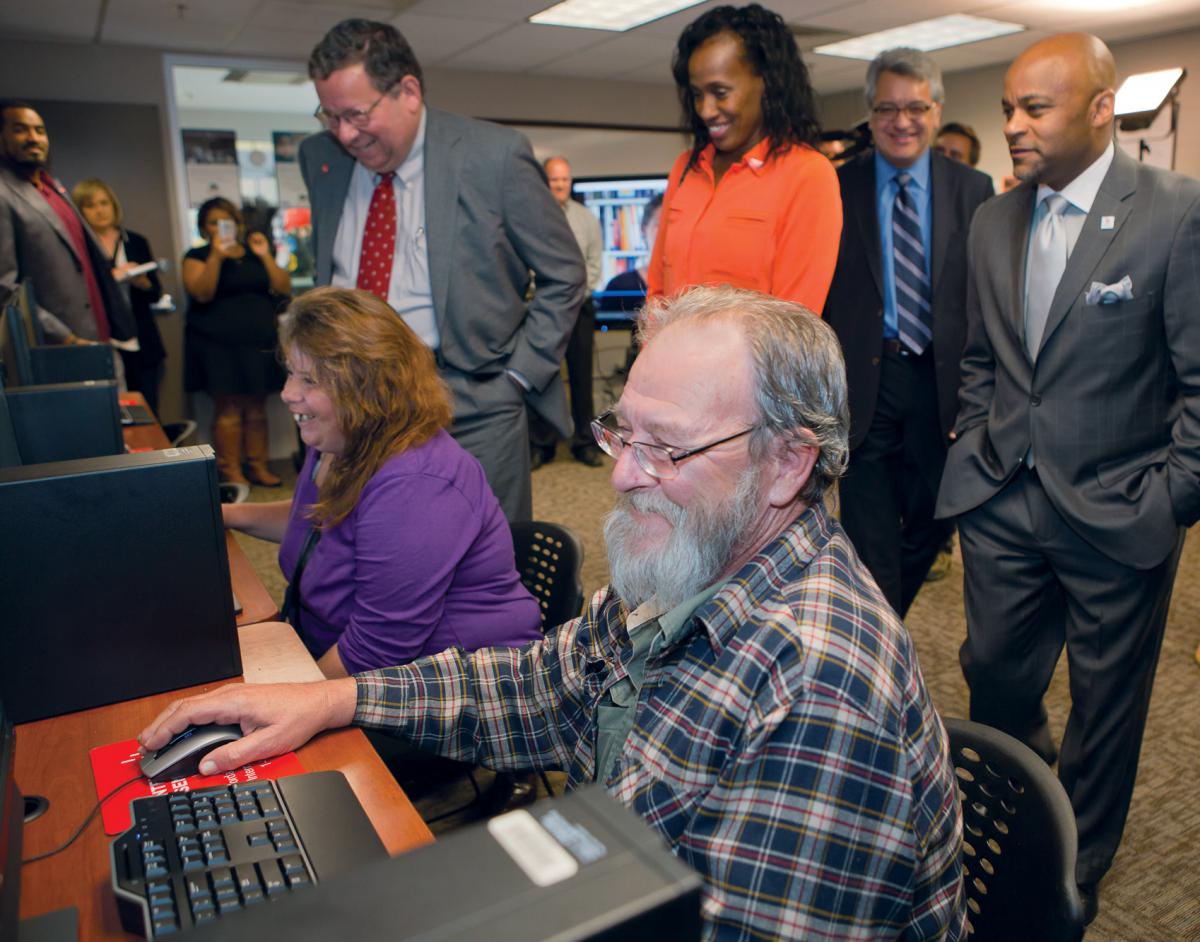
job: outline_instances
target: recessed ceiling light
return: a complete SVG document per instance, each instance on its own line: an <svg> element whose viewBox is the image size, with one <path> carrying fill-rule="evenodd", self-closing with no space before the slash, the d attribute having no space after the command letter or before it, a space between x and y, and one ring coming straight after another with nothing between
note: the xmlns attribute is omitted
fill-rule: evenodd
<svg viewBox="0 0 1200 942"><path fill-rule="evenodd" d="M529 17L529 21L537 24L616 31L625 31L696 5L702 0L565 0Z"/></svg>
<svg viewBox="0 0 1200 942"><path fill-rule="evenodd" d="M814 52L824 55L863 60L870 60L884 50L901 46L930 51L970 43L1024 31L1026 27L1017 24L963 14L956 14L932 19L815 47Z"/></svg>

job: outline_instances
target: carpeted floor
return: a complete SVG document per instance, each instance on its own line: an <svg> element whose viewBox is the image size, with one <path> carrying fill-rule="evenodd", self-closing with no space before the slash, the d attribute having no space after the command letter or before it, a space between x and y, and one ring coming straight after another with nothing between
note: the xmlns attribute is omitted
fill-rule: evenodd
<svg viewBox="0 0 1200 942"><path fill-rule="evenodd" d="M1182 942L1200 939L1200 766L1200 669L1192 657L1200 638L1200 550L1194 540L1185 545L1153 696L1137 785L1121 851L1101 888L1101 913L1087 934L1088 942ZM607 581L607 567L601 533L602 519L612 502L607 467L593 470L573 461L565 448L560 448L556 460L534 473L534 517L571 526L585 545L583 580L589 594ZM956 656L964 631L961 561L956 558L947 578L927 584L909 612L908 626L916 641L924 675L938 709L945 715L966 716L966 690ZM283 588L272 545L239 536L272 593L281 600ZM428 818L471 797L469 786L460 783L416 802ZM1065 662L1056 676L1047 701L1053 729L1061 735L1068 707ZM267 500L290 496L290 489L271 491L255 487L251 500ZM434 827L442 831L466 820L461 815ZM555 787L561 790L561 777L554 776Z"/></svg>

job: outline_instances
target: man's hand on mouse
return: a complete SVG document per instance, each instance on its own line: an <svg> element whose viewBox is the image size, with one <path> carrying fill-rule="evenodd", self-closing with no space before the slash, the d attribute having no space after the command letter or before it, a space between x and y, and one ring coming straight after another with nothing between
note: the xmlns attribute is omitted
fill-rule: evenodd
<svg viewBox="0 0 1200 942"><path fill-rule="evenodd" d="M215 723L241 725L244 738L217 748L203 758L199 771L206 776L295 750L322 730L350 725L357 704L357 685L353 678L300 684L259 685L251 684L232 684L208 693L176 701L160 714L137 738L144 753L160 749L174 736L190 726Z"/></svg>

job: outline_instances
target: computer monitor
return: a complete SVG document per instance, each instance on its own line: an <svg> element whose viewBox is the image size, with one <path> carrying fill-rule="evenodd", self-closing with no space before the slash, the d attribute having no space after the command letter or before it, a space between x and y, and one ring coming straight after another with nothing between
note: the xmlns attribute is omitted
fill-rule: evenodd
<svg viewBox="0 0 1200 942"><path fill-rule="evenodd" d="M18 723L236 676L242 672L214 456L208 445L0 470L0 518L5 524L0 543L0 598L4 601L0 627L0 693L14 722Z"/></svg>
<svg viewBox="0 0 1200 942"><path fill-rule="evenodd" d="M117 385L113 380L11 387L3 392L21 462L29 465L119 454L125 451L120 415Z"/></svg>
<svg viewBox="0 0 1200 942"><path fill-rule="evenodd" d="M0 383L0 468L19 466L22 462L15 429L12 420L2 383Z"/></svg>
<svg viewBox="0 0 1200 942"><path fill-rule="evenodd" d="M652 247L644 228L646 206L665 192L668 180L663 174L634 176L578 178L574 181L573 192L599 219L603 244L600 287L595 296L597 313L596 329L629 328L644 300L644 293L635 286L613 286L613 279L633 272L648 265Z"/></svg>

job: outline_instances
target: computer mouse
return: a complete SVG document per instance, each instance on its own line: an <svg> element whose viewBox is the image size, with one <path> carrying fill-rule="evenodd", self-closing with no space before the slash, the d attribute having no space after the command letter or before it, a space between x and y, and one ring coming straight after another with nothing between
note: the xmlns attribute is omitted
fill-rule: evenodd
<svg viewBox="0 0 1200 942"><path fill-rule="evenodd" d="M221 745L241 738L243 734L240 725L229 725L210 724L190 727L177 734L162 748L144 757L140 765L142 773L153 783L185 778L197 773L200 761L205 755Z"/></svg>

